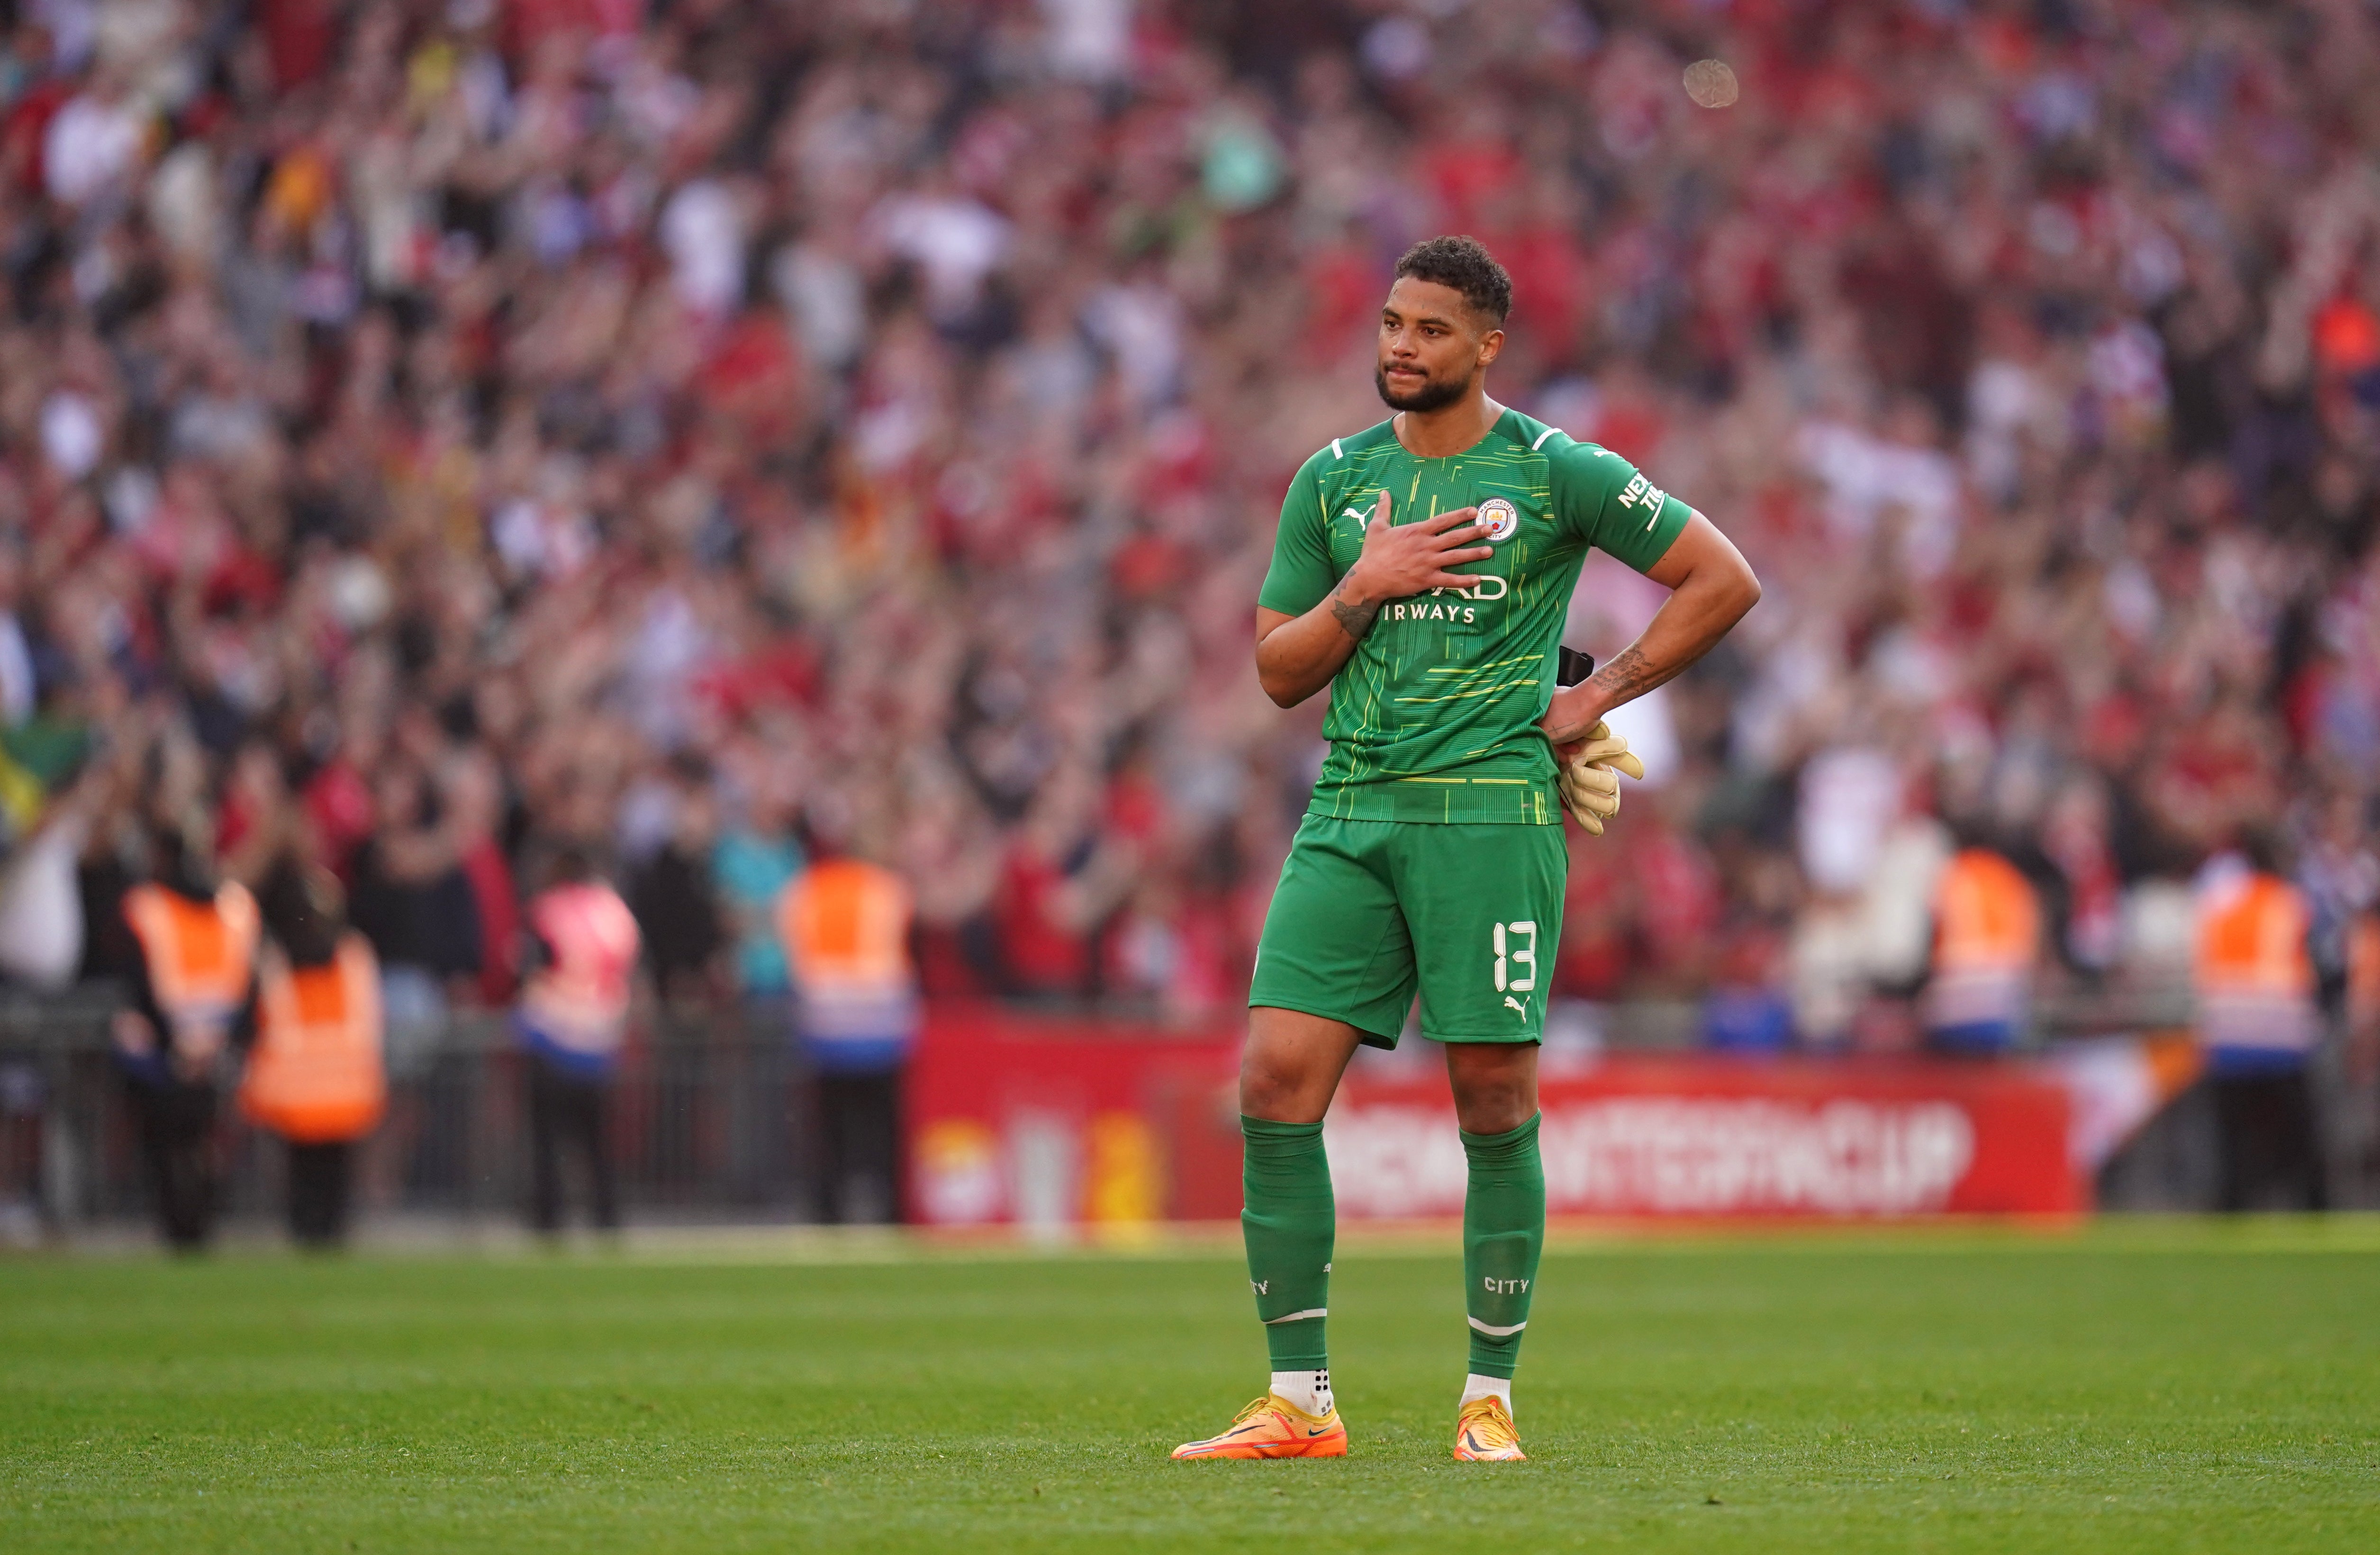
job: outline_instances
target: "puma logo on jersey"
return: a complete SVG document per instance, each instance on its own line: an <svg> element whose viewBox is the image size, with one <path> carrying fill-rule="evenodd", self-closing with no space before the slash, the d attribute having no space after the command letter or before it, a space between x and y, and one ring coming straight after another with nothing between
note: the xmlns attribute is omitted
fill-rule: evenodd
<svg viewBox="0 0 2380 1555"><path fill-rule="evenodd" d="M1505 1004L1517 1012L1525 1019L1526 1015L1525 1002L1507 995L1503 1001Z"/></svg>

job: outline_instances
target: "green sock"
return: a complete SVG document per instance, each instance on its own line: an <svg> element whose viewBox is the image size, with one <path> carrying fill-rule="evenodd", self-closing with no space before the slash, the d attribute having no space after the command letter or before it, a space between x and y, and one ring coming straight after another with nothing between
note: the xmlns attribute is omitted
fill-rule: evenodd
<svg viewBox="0 0 2380 1555"><path fill-rule="evenodd" d="M1320 1124L1289 1124L1242 1116L1245 1141L1243 1227L1251 1282L1275 1371L1326 1367L1325 1315L1335 1234L1335 1207Z"/></svg>
<svg viewBox="0 0 2380 1555"><path fill-rule="evenodd" d="M1475 1375L1510 1379L1513 1376L1538 1267L1545 1230L1545 1183L1538 1144L1541 1113L1509 1134L1461 1136L1469 1164L1463 1229L1464 1264L1471 1339L1469 1370Z"/></svg>

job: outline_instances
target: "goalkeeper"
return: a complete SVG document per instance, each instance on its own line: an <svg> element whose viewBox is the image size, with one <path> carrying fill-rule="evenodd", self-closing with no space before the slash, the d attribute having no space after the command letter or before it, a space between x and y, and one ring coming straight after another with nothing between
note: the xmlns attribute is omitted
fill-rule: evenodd
<svg viewBox="0 0 2380 1555"><path fill-rule="evenodd" d="M1510 1386L1531 1302L1545 1224L1536 1079L1548 976L1560 936L1566 857L1564 808L1593 833L1618 808L1618 771L1642 771L1602 722L1605 712L1669 680L1706 650L1758 600L1759 587L1739 553L1707 519L1658 489L1624 459L1496 404L1483 382L1503 344L1511 282L1483 247L1468 237L1435 237L1403 255L1380 318L1376 387L1394 416L1317 451L1290 485L1257 616L1257 668L1266 692L1287 708L1329 686L1328 757L1272 898L1255 969L1239 1097L1245 1147L1244 1228L1251 1284L1270 1352L1271 1388L1221 1435L1176 1449L1176 1458L1341 1456L1348 1440L1332 1403L1325 1339L1335 1220L1320 1120L1357 1045L1393 1047L1418 994L1420 1034L1443 1045L1470 1173L1463 1230L1470 1354L1453 1448L1458 1460L1519 1460ZM1577 686L1556 689L1558 638L1589 548L1601 548L1673 590L1638 640Z"/></svg>

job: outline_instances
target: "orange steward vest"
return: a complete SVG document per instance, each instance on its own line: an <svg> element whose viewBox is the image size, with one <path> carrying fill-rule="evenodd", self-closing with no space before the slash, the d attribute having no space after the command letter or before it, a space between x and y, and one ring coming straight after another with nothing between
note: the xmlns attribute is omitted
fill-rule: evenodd
<svg viewBox="0 0 2380 1555"><path fill-rule="evenodd" d="M2345 1001L2349 1020L2359 1030L2380 1019L2380 917L2368 911L2357 915L2347 929L2346 983Z"/></svg>
<svg viewBox="0 0 2380 1555"><path fill-rule="evenodd" d="M2208 1047L2293 1053L2309 1052L2317 1039L2316 978L2307 944L2311 914L2299 890L2275 876L2256 872L2206 889L2199 907L2194 974L2200 1039Z"/></svg>
<svg viewBox="0 0 2380 1555"><path fill-rule="evenodd" d="M276 948L264 952L260 970L258 1039L249 1057L238 1096L241 1112L252 1122L295 1143L312 1144L355 1140L371 1132L385 1110L386 1086L382 1060L382 1026L376 957L360 933L345 934L331 963L295 969Z"/></svg>
<svg viewBox="0 0 2380 1555"><path fill-rule="evenodd" d="M1946 867L1937 887L1934 905L1936 933L1932 975L1925 996L1927 1024L1936 1028L1991 1023L2014 1024L2024 1019L2041 935L2041 917L2034 886L2010 862L1987 848L1968 848L1958 853Z"/></svg>
<svg viewBox="0 0 2380 1555"><path fill-rule="evenodd" d="M143 884L128 891L123 903L124 917L140 944L152 995L169 1027L167 1038L175 1047L187 1047L193 1039L210 1039L219 1046L248 999L261 926L254 899L244 887L234 881L221 887L211 903L195 902L161 885Z"/></svg>
<svg viewBox="0 0 2380 1555"><path fill-rule="evenodd" d="M781 900L780 914L789 961L797 982L819 992L905 992L912 981L906 941L911 908L905 886L891 872L858 860L834 859L812 867L789 884Z"/></svg>
<svg viewBox="0 0 2380 1555"><path fill-rule="evenodd" d="M807 1034L815 1039L877 1038L904 1034L914 1020L915 981L906 943L912 905L905 884L890 871L856 859L842 858L816 864L791 881L779 900L780 922Z"/></svg>

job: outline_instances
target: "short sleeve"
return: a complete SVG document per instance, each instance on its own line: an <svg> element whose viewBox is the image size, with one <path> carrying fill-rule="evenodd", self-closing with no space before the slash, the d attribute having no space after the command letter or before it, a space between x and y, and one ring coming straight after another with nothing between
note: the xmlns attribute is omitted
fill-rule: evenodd
<svg viewBox="0 0 2380 1555"><path fill-rule="evenodd" d="M1688 524L1693 509L1654 485L1624 457L1594 444L1577 443L1559 434L1559 445L1548 449L1550 494L1557 517L1576 539L1611 554L1642 574L1655 566Z"/></svg>
<svg viewBox="0 0 2380 1555"><path fill-rule="evenodd" d="M1310 460L1299 470L1284 498L1271 563L1257 599L1261 607L1292 615L1301 615L1324 600L1338 580L1329 555L1327 524L1315 461Z"/></svg>

